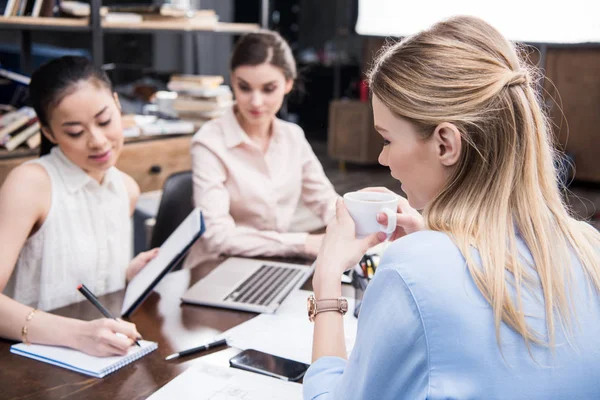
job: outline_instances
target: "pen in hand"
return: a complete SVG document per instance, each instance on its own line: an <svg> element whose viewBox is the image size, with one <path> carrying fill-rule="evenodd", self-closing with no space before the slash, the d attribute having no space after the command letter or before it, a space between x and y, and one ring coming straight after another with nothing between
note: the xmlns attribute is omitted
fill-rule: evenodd
<svg viewBox="0 0 600 400"><path fill-rule="evenodd" d="M176 353L170 355L165 358L166 361L189 355L196 353L227 344L226 339L221 339L216 341L215 341L193 348Z"/></svg>
<svg viewBox="0 0 600 400"><path fill-rule="evenodd" d="M110 311L103 306L98 299L84 284L80 284L77 288L105 317L115 320L117 319L110 313ZM137 346L141 347L140 343L136 340L133 341Z"/></svg>

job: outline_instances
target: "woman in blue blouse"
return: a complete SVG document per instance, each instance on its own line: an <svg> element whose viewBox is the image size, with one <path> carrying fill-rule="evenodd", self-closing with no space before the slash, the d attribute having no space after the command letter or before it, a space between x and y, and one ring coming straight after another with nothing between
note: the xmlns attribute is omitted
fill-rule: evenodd
<svg viewBox="0 0 600 400"><path fill-rule="evenodd" d="M534 72L520 57L516 47L484 21L471 17L453 17L386 49L376 61L370 74L375 124L385 143L379 159L402 184L409 201L399 207L397 239L388 249L365 295L361 310L355 347L347 361L341 312L317 312L314 322L313 363L304 379L305 399L600 399L600 234L592 227L571 217L563 202L557 178L551 132L535 89ZM363 239L354 238L354 224L343 204L338 202L337 217L329 224L312 283L317 301L341 296L340 273L358 261L367 248L386 238L379 234Z"/></svg>

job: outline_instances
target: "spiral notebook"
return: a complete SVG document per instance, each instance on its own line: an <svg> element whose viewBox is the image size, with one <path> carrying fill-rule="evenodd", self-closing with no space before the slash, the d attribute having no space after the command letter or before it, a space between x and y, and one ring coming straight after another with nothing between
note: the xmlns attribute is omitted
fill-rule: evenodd
<svg viewBox="0 0 600 400"><path fill-rule="evenodd" d="M154 342L141 340L139 342L142 347L132 346L129 350L128 354L124 356L98 357L92 356L73 349L63 347L39 345L27 345L22 343L16 344L11 346L11 352L20 355L48 363L94 377L101 378L129 364L155 350L159 346Z"/></svg>

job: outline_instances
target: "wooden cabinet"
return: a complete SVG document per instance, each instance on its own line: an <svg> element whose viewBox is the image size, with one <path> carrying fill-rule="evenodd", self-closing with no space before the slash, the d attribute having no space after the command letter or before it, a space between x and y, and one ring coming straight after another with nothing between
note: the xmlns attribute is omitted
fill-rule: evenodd
<svg viewBox="0 0 600 400"><path fill-rule="evenodd" d="M124 147L120 157L117 163L117 168L133 177L139 185L142 192L162 189L163 184L167 177L173 173L191 169L191 156L190 152L191 142L191 136L183 136L181 137L163 138L159 140L152 140L127 143Z"/></svg>
<svg viewBox="0 0 600 400"><path fill-rule="evenodd" d="M129 141L125 144L117 165L119 169L133 177L139 185L142 192L162 189L163 183L170 174L177 172L191 169L191 156L190 152L191 136L184 136L136 139ZM37 158L37 153L30 151L19 151L17 152L0 154L0 186L3 183L10 170L28 160Z"/></svg>
<svg viewBox="0 0 600 400"><path fill-rule="evenodd" d="M346 161L363 164L376 164L381 149L382 137L374 130L373 115L370 103L363 102L352 100L331 101L329 111L328 142L328 153L331 158L341 161Z"/></svg>
<svg viewBox="0 0 600 400"><path fill-rule="evenodd" d="M575 178L581 181L600 182L600 50L596 48L578 49L559 48L548 50L546 64L545 101L554 126L554 131L562 148L573 156L575 164Z"/></svg>

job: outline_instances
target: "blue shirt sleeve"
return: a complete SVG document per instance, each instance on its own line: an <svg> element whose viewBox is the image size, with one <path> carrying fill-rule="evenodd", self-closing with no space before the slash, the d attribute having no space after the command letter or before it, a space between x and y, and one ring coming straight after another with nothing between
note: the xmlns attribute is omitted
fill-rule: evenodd
<svg viewBox="0 0 600 400"><path fill-rule="evenodd" d="M337 357L322 357L313 363L304 377L304 399L332 400L337 399L426 399L429 386L429 364L427 339L418 306L409 288L397 270L382 265L369 285L365 294L359 317L356 342L348 361Z"/></svg>

